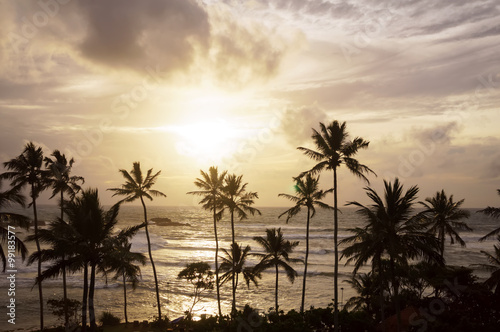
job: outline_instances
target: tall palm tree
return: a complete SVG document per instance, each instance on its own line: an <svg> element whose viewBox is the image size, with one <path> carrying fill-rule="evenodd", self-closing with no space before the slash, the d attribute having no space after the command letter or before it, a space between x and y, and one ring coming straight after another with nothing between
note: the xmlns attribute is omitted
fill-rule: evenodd
<svg viewBox="0 0 500 332"><path fill-rule="evenodd" d="M0 175L1 178L11 180L11 184L13 188L20 189L26 187L30 189L31 205L33 209L34 221L34 229L36 246L38 251L40 251L40 245L37 238L39 230L38 225L38 218L36 201L42 191L47 188L47 179L49 175L47 170L42 169L43 163L43 151L41 147L37 147L33 142L29 142L25 146L21 155L4 163L4 167L9 171ZM41 282L38 282L40 317L40 330L44 329L43 291ZM37 269L37 275L39 279L41 275L41 262L39 259Z"/></svg>
<svg viewBox="0 0 500 332"><path fill-rule="evenodd" d="M301 303L300 309L301 315L304 311L304 310L307 270L308 266L309 246L310 219L314 217L316 212L315 206L325 209L332 209L332 207L320 201L322 199L329 193L333 191L333 188L325 191L319 189L319 176L315 178L310 175L312 174L306 174L305 181L300 178L296 178L295 192L296 192L295 196L287 194L280 194L277 196L286 198L295 203L295 205L280 215L279 218L286 214L287 216L286 222L288 223L289 220L300 212L302 207L307 207L306 236L306 250L304 264L304 270Z"/></svg>
<svg viewBox="0 0 500 332"><path fill-rule="evenodd" d="M354 275L359 268L370 260L372 261L372 271L381 278L384 270L382 266L384 257L389 261L389 276L391 281L398 322L398 332L400 329L401 321L399 303L399 281L395 272L397 266L408 266L408 261L419 258L439 263L443 263L439 250L439 241L434 236L426 231L426 224L421 222L420 218L415 218L413 214L413 205L418 193L418 186L413 186L403 193L403 186L396 177L393 184L384 180L385 193L382 199L373 188L365 188L367 195L372 201L373 205L365 206L358 202L351 202L347 204L359 207L358 213L365 218L366 224L364 228L359 227L349 230L355 234L341 241L341 244L346 243L351 245L343 250L343 256L348 257L347 264L354 261ZM382 278L379 283L383 285Z"/></svg>
<svg viewBox="0 0 500 332"><path fill-rule="evenodd" d="M59 276L64 268L68 268L69 272L83 271L83 276L82 329L86 330L87 316L86 311L88 306L88 314L91 330L95 331L97 327L95 317L94 299L96 275L97 271L106 271L110 264L117 239L130 238L142 225L126 229L117 235L113 232L118 220L119 204L115 204L107 212L101 207L97 189L89 189L84 191L72 201L66 203L65 212L68 222L58 219L52 229L60 238L51 248L37 252L30 257L31 262L36 258L46 260L53 258L53 262L37 280L38 284L45 279ZM68 253L63 261L59 251L64 246ZM42 239L46 240L45 236L47 232L42 232Z"/></svg>
<svg viewBox="0 0 500 332"><path fill-rule="evenodd" d="M234 215L236 214L240 220L248 219L248 212L252 215L258 214L261 215L261 212L257 209L252 207L254 200L258 198L258 194L255 192L247 192L246 188L249 183L242 183L242 175L238 176L234 174L225 176L223 189L222 202L223 206L221 213L228 209L231 219L232 247L236 249L234 221ZM231 279L232 281L232 293L233 299L232 310L233 314L236 310L235 301L235 297L237 282L237 278L233 275ZM237 272L237 267L233 266L231 270L233 274ZM231 263L236 264L235 259Z"/></svg>
<svg viewBox="0 0 500 332"><path fill-rule="evenodd" d="M50 177L48 178L48 182L52 188L52 194L50 198L52 198L59 194L60 196L60 217L62 221L64 218L64 194L68 195L71 201L81 189L80 183L84 184L84 178L80 176L71 176L70 174L75 160L72 158L68 161L65 155L58 150L54 150L52 154L54 159L47 157L44 159L45 165L50 172ZM64 307L65 325L67 331L69 327L69 315L67 299L67 291L66 270L64 267L62 272L63 286L63 295ZM61 257L64 261L65 250L61 251L62 257Z"/></svg>
<svg viewBox="0 0 500 332"><path fill-rule="evenodd" d="M222 208L222 192L227 171L223 171L220 175L217 167L212 166L209 169L208 173L200 170L202 178L197 178L194 185L202 190L189 192L187 193L190 194L198 195L203 197L199 204L202 204L203 209L208 210L213 212L213 219L215 242L215 266L216 284L217 300L219 316L222 317L220 298L219 270L218 261L218 255L219 247L217 229L217 221L221 219L221 213L219 213Z"/></svg>
<svg viewBox="0 0 500 332"><path fill-rule="evenodd" d="M477 211L479 212L487 215L493 218L499 219L500 215L500 208L491 207L487 207L487 208ZM479 241L483 241L490 237L500 233L500 227L492 231L483 237L479 239ZM500 196L500 189L496 190Z"/></svg>
<svg viewBox="0 0 500 332"><path fill-rule="evenodd" d="M254 268L246 267L247 259L250 254L251 247L247 245L243 250L239 244L235 243L231 245L231 250L223 249L222 250L226 257L221 256L222 262L220 266L220 271L224 272L221 276L221 285L222 285L229 280L233 280L233 294L232 313L236 313L236 302L235 295L239 280L239 274L243 274L243 277L248 287L250 287L250 281L257 287L258 283L257 279L261 278L261 272Z"/></svg>
<svg viewBox="0 0 500 332"><path fill-rule="evenodd" d="M424 202L418 202L426 209L420 214L429 224L429 232L437 236L440 242L440 253L442 258L444 258L445 242L445 236L448 235L452 245L456 241L464 248L466 244L457 232L458 231L473 231L465 222L459 220L467 218L470 216L470 212L465 210L460 209L460 207L465 200L463 199L454 203L452 194L449 199L443 189L441 192L436 192L435 196L426 198Z"/></svg>
<svg viewBox="0 0 500 332"><path fill-rule="evenodd" d="M314 129L312 137L317 149L316 151L308 148L300 147L297 148L310 158L318 162L312 169L302 174L309 173L314 175L324 170L333 170L334 208L334 253L335 257L334 266L334 318L335 332L339 332L338 305L338 264L339 260L338 253L338 194L337 170L343 163L351 173L369 183L365 175L369 173L375 174L370 168L358 162L354 157L360 149L368 148L369 142L360 137L356 137L351 141L348 140L349 135L347 131L345 122L341 123L334 121L327 126L320 122L320 133Z"/></svg>
<svg viewBox="0 0 500 332"><path fill-rule="evenodd" d="M105 269L106 273L115 272L113 279L116 280L120 278L122 279L124 302L124 316L126 324L128 324L127 305L127 282L131 282L132 289L135 289L141 276L140 266L137 264L145 265L146 259L142 253L132 252L131 249L131 244L128 239L129 235L123 237L122 232L118 235L109 255L105 261ZM130 233L129 229L126 233Z"/></svg>
<svg viewBox="0 0 500 332"><path fill-rule="evenodd" d="M296 270L288 263L301 262L303 260L290 258L289 256L293 251L295 247L299 245L299 241L292 242L285 240L281 231L281 228L275 229L266 229L266 237L258 236L252 238L264 249L265 253L255 253L254 256L260 257L260 261L255 268L258 271L263 271L269 268L275 268L276 277L275 286L275 309L277 313L279 308L278 303L278 285L279 267L285 270L287 277L291 283L293 283L297 274Z"/></svg>
<svg viewBox="0 0 500 332"><path fill-rule="evenodd" d="M129 172L123 169L119 169L126 181L120 188L107 189L115 192L113 196L117 195L126 196L121 202L132 202L139 199L143 207L144 223L148 247L148 253L154 276L158 313L158 319L162 320L161 311L161 307L157 274L151 250L151 246L148 225L147 211L144 198L146 198L152 201L154 196L166 197L165 194L157 190L152 189L158 178L161 173L161 170L154 174L152 168L147 171L146 177L143 176L139 162L133 162L133 169Z"/></svg>
<svg viewBox="0 0 500 332"><path fill-rule="evenodd" d="M23 241L16 236L15 232L9 233L9 226L19 226L28 229L30 222L28 217L16 213L4 212L3 209L9 207L12 203L17 204L23 207L25 206L25 197L18 191L20 190L16 188L0 192L0 257L2 261L2 272L5 272L7 264L7 258L3 249L2 244L7 243L13 239L15 243L16 250L20 254L23 261L25 260L28 251ZM2 186L2 180L0 177L0 190Z"/></svg>

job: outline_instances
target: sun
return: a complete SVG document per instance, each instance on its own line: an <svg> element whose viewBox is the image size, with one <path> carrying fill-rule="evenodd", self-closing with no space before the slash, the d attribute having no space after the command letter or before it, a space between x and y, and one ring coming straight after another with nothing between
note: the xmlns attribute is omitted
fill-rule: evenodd
<svg viewBox="0 0 500 332"><path fill-rule="evenodd" d="M225 159L230 158L233 153L237 150L239 142L244 136L243 130L239 129L235 124L223 119L212 120L181 125L176 125L174 131L176 132L178 139L175 145L176 149L179 154L193 158L202 163L218 163Z"/></svg>

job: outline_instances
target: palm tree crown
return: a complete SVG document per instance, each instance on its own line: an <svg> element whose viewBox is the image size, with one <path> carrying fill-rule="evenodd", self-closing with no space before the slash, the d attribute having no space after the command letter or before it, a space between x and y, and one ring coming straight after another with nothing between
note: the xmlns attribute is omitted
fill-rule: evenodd
<svg viewBox="0 0 500 332"><path fill-rule="evenodd" d="M320 132L314 129L312 137L317 149L316 151L308 148L298 147L299 150L303 151L305 155L318 162L312 169L300 175L302 176L306 173L316 174L324 170L335 170L344 163L351 173L369 183L365 174L370 173L375 174L370 168L358 162L354 157L360 149L364 149L368 148L369 142L359 137L354 138L351 142L348 139L349 135L347 131L345 122L341 123L334 121L328 127L324 124L320 122Z"/></svg>
<svg viewBox="0 0 500 332"><path fill-rule="evenodd" d="M293 283L297 274L294 268L289 263L302 261L299 259L295 259L288 257L299 243L298 241L292 242L285 240L281 231L281 228L274 228L272 229L266 229L266 237L257 236L252 238L264 249L265 253L255 253L254 256L260 257L260 261L255 268L258 271L262 271L271 268L275 268L276 272L275 297L275 309L278 313L278 268L285 270L287 277L291 283Z"/></svg>
<svg viewBox="0 0 500 332"><path fill-rule="evenodd" d="M456 202L453 201L453 194L448 198L443 189L441 192L437 192L434 197L427 197L424 202L419 203L425 207L425 210L420 214L429 224L429 233L436 234L440 242L440 252L442 257L444 255L445 241L445 236L448 235L452 245L456 241L462 246L466 245L462 238L460 236L457 231L473 231L465 222L459 220L470 217L470 212L459 208L464 203L464 199Z"/></svg>
<svg viewBox="0 0 500 332"><path fill-rule="evenodd" d="M249 213L252 215L257 214L261 215L261 212L257 209L250 206L255 203L255 199L258 199L258 194L255 192L247 192L247 188L248 183L242 183L242 175L238 176L234 174L225 176L225 184L223 190L223 195L222 199L224 206L223 210L227 209L231 215L232 239L232 243L235 243L234 220L234 214L236 214L240 220L247 219Z"/></svg>
<svg viewBox="0 0 500 332"><path fill-rule="evenodd" d="M220 257L222 260L220 270L224 272L221 276L221 284L223 284L229 280L235 279L235 289L238 285L239 274L243 274L243 277L248 287L250 287L250 281L256 286L258 286L257 278L261 278L261 273L256 269L246 266L247 260L250 253L251 247L247 245L243 250L240 244L231 244L231 250L223 249L222 250L225 255Z"/></svg>

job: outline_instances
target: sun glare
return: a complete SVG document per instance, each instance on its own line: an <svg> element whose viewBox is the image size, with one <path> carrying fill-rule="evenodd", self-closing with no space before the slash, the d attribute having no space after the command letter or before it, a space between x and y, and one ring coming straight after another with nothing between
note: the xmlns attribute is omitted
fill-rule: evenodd
<svg viewBox="0 0 500 332"><path fill-rule="evenodd" d="M177 134L178 140L175 145L178 152L182 155L191 157L202 163L209 162L219 162L225 158L229 158L237 148L239 140L243 137L243 133L228 121L220 119L221 120L207 121L175 126L173 131Z"/></svg>

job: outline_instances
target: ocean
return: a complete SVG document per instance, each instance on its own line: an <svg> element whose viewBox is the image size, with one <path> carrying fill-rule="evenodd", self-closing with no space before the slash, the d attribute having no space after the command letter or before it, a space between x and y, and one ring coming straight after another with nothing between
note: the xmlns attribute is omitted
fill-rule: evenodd
<svg viewBox="0 0 500 332"><path fill-rule="evenodd" d="M150 231L154 261L156 265L162 304L162 312L172 319L180 317L191 305L192 284L177 279L178 273L189 263L200 261L208 262L214 270L214 255L215 249L212 218L210 213L197 207L176 207L148 206L148 218L167 218L184 225L166 226L151 224ZM316 216L311 220L309 261L305 304L307 309L311 306L324 307L332 302L334 285L333 280L333 217L331 212L318 210ZM0 313L0 330L28 330L39 328L38 287L34 286L37 265L26 266L18 256L15 285L16 325L8 324L7 307L10 298L7 294L9 286L8 273L3 273L0 282L1 306ZM235 222L236 241L244 245L250 245L253 253L263 251L252 238L256 236L265 236L265 228L281 227L286 239L301 242L291 257L304 259L305 253L305 235L306 217L305 212L296 216L287 224L284 217L277 219L287 208L260 208L262 215ZM447 245L445 252L447 264L468 267L472 264L488 263L480 250L491 252L496 241L492 238L484 242L478 242L479 238L498 226L498 222L471 209L471 215L468 222L473 231L460 234L467 244L466 248ZM143 278L134 291L128 286L128 321L151 319L157 314L153 275L149 260L141 269ZM264 272L258 288L251 284L249 288L240 280L236 297L238 308L248 304L262 312L274 306L274 269ZM98 277L95 297L97 318L102 311L108 311L123 319L123 290L120 282ZM303 264L294 264L299 276L292 285L283 272L280 273L279 304L281 310L299 309L300 305L303 270ZM343 207L339 216L339 240L351 235L347 229L363 225L363 220L355 213L355 209ZM123 205L120 210L118 229L141 223L143 216L141 206ZM339 267L339 301L340 305L356 294L343 280L351 278L352 265L345 266L345 260L341 260ZM215 314L217 310L215 289L194 307L194 316ZM44 300L62 297L62 278L43 281ZM82 293L82 278L80 273L68 276L68 297L81 301ZM220 248L229 248L231 241L231 230L228 214L218 224ZM231 293L230 282L221 287L222 313L229 313L231 306ZM145 233L143 229L133 239L132 251L141 252L147 256L147 247ZM39 219L51 222L59 213L57 206L39 206ZM45 304L45 327L60 324ZM488 277L488 272L476 269L476 274L481 279ZM23 238L26 232L16 228L17 235ZM27 245L32 253L35 248L34 242ZM258 262L252 257L249 261L250 267ZM367 272L369 268L365 267L359 272ZM25 210L27 216L31 210Z"/></svg>

